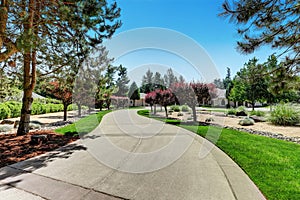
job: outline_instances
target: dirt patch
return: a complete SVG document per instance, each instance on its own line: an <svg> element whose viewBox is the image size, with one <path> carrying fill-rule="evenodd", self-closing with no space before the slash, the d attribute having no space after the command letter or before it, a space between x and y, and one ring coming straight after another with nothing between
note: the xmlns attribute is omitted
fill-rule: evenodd
<svg viewBox="0 0 300 200"><path fill-rule="evenodd" d="M52 131L34 131L22 136L16 136L16 134L0 134L0 167L2 167L34 157L56 149L74 141L78 139L78 137L69 136L65 136L55 133ZM39 144L31 144L31 135L47 135L47 141Z"/></svg>

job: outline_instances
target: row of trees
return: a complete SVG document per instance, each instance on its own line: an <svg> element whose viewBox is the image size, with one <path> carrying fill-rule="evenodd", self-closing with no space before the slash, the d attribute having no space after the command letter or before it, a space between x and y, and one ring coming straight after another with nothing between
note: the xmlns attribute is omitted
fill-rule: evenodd
<svg viewBox="0 0 300 200"><path fill-rule="evenodd" d="M167 89L156 89L146 94L145 100L151 107L152 112L156 113L156 104L160 105L165 108L166 117L168 117L167 106L176 104L183 105L187 105L192 108L194 121L197 121L196 114L196 106L206 101L209 101L216 96L216 89L214 84L207 84L199 82L195 83L178 82L173 84ZM154 109L152 108L154 105Z"/></svg>
<svg viewBox="0 0 300 200"><path fill-rule="evenodd" d="M265 63L259 63L258 59L254 58L249 60L236 74L232 80L230 74L230 70L228 67L226 78L222 80L218 79L213 82L221 89L226 89L226 96L229 101L238 102L246 102L251 104L254 111L255 102L259 102L263 103L265 102L270 104L277 103L281 101L295 102L299 101L300 97L300 80L299 76L290 69L285 67L283 62L278 62L276 55L271 55Z"/></svg>
<svg viewBox="0 0 300 200"><path fill-rule="evenodd" d="M145 93L147 93L152 91L156 89L164 89L168 88L175 83L181 82L181 83L185 82L185 80L181 74L178 78L176 75L175 75L171 67L166 72L166 74L162 75L161 73L157 72L153 73L149 68L142 78L142 85L140 88L140 92Z"/></svg>

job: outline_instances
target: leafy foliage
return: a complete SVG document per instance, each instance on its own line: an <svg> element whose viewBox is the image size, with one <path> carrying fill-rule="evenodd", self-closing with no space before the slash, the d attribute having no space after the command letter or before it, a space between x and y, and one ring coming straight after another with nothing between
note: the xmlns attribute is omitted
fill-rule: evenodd
<svg viewBox="0 0 300 200"><path fill-rule="evenodd" d="M11 116L11 112L8 106L4 104L0 104L0 117L1 121L3 119L9 118Z"/></svg>
<svg viewBox="0 0 300 200"><path fill-rule="evenodd" d="M140 99L140 95L139 88L138 88L136 83L134 82L133 82L130 87L129 90L128 96L132 101L133 99L133 106L135 106L135 100L139 100Z"/></svg>
<svg viewBox="0 0 300 200"><path fill-rule="evenodd" d="M231 5L227 0L223 4L224 12L219 15L229 17L231 22L236 22L238 26L238 34L242 37L242 41L238 41L238 49L244 53L251 53L263 45L270 45L273 47L283 51L282 54L288 55L285 60L284 66L288 68L294 68L299 71L299 67L298 67L300 60L299 53L300 49L299 12L299 1L278 1L262 0L258 1L248 0L239 0L237 1L233 0Z"/></svg>
<svg viewBox="0 0 300 200"><path fill-rule="evenodd" d="M271 123L276 124L274 125L290 126L297 125L295 124L300 123L300 114L298 110L291 106L287 104L279 104L281 105L277 105L271 113L270 119Z"/></svg>

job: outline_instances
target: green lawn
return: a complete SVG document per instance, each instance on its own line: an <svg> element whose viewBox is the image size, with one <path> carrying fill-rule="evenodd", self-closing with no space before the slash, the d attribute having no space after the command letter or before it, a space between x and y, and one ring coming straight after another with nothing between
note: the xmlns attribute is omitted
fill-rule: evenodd
<svg viewBox="0 0 300 200"><path fill-rule="evenodd" d="M217 127L210 127L211 132L215 132L218 133L222 131L216 145L231 157L249 176L259 188L267 198L269 200L296 200L300 199L300 145L289 142L279 140L265 137L237 131L230 129L221 129ZM206 126L186 125L180 124L179 126L194 132L204 137L207 133L208 127ZM144 116L149 116L149 111L139 111L138 113ZM214 135L213 137L208 140L214 140Z"/></svg>
<svg viewBox="0 0 300 200"><path fill-rule="evenodd" d="M104 110L106 111L101 111L96 114L93 114L83 118L74 123L64 127L56 129L55 132L65 135L69 135L84 134L88 133L95 129L101 121L104 115L112 111L110 110Z"/></svg>

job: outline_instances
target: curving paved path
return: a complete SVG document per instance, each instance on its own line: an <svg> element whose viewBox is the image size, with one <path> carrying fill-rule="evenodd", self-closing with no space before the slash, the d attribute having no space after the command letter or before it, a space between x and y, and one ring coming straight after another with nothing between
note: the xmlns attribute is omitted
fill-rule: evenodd
<svg viewBox="0 0 300 200"><path fill-rule="evenodd" d="M121 110L107 114L99 126L92 132L83 136L81 140L59 150L22 162L0 169L0 199L53 199L57 200L78 199L179 199L240 200L254 200L264 199L262 194L244 172L224 153L202 138L186 130L157 121L136 115L136 110Z"/></svg>

